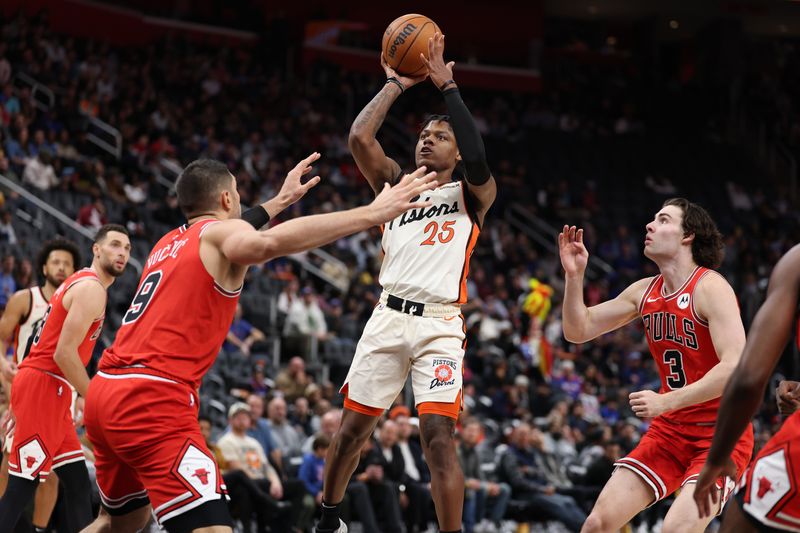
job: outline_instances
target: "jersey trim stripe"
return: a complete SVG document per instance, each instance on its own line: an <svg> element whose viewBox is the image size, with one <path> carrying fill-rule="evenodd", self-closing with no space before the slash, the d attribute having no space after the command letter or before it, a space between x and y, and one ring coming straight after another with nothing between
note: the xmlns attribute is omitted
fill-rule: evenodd
<svg viewBox="0 0 800 533"><path fill-rule="evenodd" d="M647 287L640 300L638 307L639 314L642 315L644 304L646 300L652 291L654 286L657 282L660 277L660 275L653 277L653 278Z"/></svg>
<svg viewBox="0 0 800 533"><path fill-rule="evenodd" d="M690 304L690 308L692 316L697 322L703 326L708 327L709 325L707 321L700 317L698 313L695 308L695 298L691 298ZM698 278L695 284L695 289L700 282L711 270L704 270Z"/></svg>
<svg viewBox="0 0 800 533"><path fill-rule="evenodd" d="M467 300L467 279L469 272L470 259L475 247L480 231L478 225L473 221L469 238L466 245L464 261L460 278L460 285L457 304L464 304Z"/></svg>
<svg viewBox="0 0 800 533"><path fill-rule="evenodd" d="M214 288L220 293L224 296L231 298L234 298L239 296L242 290L243 286L238 289L234 291L229 291L231 290L226 289L220 285L214 280Z"/></svg>
<svg viewBox="0 0 800 533"><path fill-rule="evenodd" d="M151 374L137 373L115 374L109 374L102 371L98 371L97 375L107 379L146 379L155 381L166 382L176 384L181 384L178 382L170 379L152 375Z"/></svg>
<svg viewBox="0 0 800 533"><path fill-rule="evenodd" d="M701 267L699 266L695 268L682 285L681 287L674 292L668 295L664 293L666 286L662 284L661 295L666 301L670 300L676 297L685 290L694 278L696 274Z"/></svg>

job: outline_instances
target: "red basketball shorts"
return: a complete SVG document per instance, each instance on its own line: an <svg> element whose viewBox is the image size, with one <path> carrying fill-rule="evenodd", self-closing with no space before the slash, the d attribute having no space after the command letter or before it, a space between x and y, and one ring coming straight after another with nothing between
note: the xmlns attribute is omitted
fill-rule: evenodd
<svg viewBox="0 0 800 533"><path fill-rule="evenodd" d="M714 431L714 425L700 425L675 423L657 416L634 450L627 456L616 462L616 466L628 469L639 475L652 490L656 501L663 499L687 483L696 483L709 451ZM741 477L751 458L753 450L753 432L750 426L735 447L732 458L737 467L737 475ZM720 478L717 482L717 488L722 491L723 505L732 492L738 479Z"/></svg>
<svg viewBox="0 0 800 533"><path fill-rule="evenodd" d="M189 386L155 374L146 369L102 370L91 382L87 395L85 409L85 423L89 438L95 448L97 479L103 505L110 514L124 514L146 504L148 499L160 523L183 514L207 502L224 498L225 489L219 470L201 435L198 422L198 403L195 393Z"/></svg>
<svg viewBox="0 0 800 533"><path fill-rule="evenodd" d="M66 379L35 369L22 367L14 379L11 398L11 408L16 419L16 423L9 461L9 474L26 479L44 481L51 470L72 462L83 461L84 457L73 423L70 411L71 399L71 387Z"/></svg>
<svg viewBox="0 0 800 533"><path fill-rule="evenodd" d="M800 496L798 490L800 483L800 413L796 413L786 420L783 426L768 442L755 458L745 475L737 497L746 513L763 524L781 530L800 532Z"/></svg>

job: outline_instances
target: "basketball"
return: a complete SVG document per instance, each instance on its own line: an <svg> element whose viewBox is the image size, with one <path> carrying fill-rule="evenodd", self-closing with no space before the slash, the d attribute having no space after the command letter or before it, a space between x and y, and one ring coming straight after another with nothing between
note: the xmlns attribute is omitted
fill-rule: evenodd
<svg viewBox="0 0 800 533"><path fill-rule="evenodd" d="M420 52L427 57L428 51L428 40L437 32L442 33L437 24L426 16L418 14L408 14L400 17L391 22L385 31L382 41L382 52L387 64L399 74L407 76L419 76L425 71L425 65L420 57Z"/></svg>

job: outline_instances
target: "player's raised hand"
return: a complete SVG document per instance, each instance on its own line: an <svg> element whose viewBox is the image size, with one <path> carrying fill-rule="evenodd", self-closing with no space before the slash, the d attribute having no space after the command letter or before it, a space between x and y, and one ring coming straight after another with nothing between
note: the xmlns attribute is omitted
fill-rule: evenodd
<svg viewBox="0 0 800 533"><path fill-rule="evenodd" d="M419 54L423 62L427 67L428 74L437 88L443 89L445 85L448 81L453 80L453 68L456 62L452 61L445 63L443 56L444 48L444 35L436 32L433 37L429 38L428 47L428 57L426 58L424 54Z"/></svg>
<svg viewBox="0 0 800 533"><path fill-rule="evenodd" d="M392 220L406 211L431 205L431 201L421 201L418 197L427 190L435 189L437 185L436 172L427 172L427 168L423 166L413 172L404 176L398 183L391 187L386 182L382 191L369 206L374 214L374 224L381 224Z"/></svg>
<svg viewBox="0 0 800 533"><path fill-rule="evenodd" d="M298 163L287 175L278 194L278 198L288 206L293 204L302 198L309 190L320 182L320 176L315 176L303 183L302 178L311 172L313 163L317 161L321 156L319 152L315 152L310 155Z"/></svg>
<svg viewBox="0 0 800 533"><path fill-rule="evenodd" d="M696 482L694 489L693 497L697 506L699 515L702 518L715 514L719 510L720 500L720 491L716 486L716 481L722 477L726 476L736 479L737 475L736 465L730 457L726 457L725 462L721 465L714 465L706 462Z"/></svg>
<svg viewBox="0 0 800 533"><path fill-rule="evenodd" d="M584 245L583 240L583 230L572 226L565 225L558 237L559 251L562 265L567 276L582 276L588 263L589 254Z"/></svg>
<svg viewBox="0 0 800 533"><path fill-rule="evenodd" d="M381 64L386 74L387 79L392 77L397 79L404 87L405 90L423 81L428 77L428 73L426 72L421 75L413 77L400 75L385 61L383 54L381 54Z"/></svg>
<svg viewBox="0 0 800 533"><path fill-rule="evenodd" d="M781 414L786 415L794 413L800 406L800 382L796 381L782 380L779 384L776 390L776 398L778 408Z"/></svg>

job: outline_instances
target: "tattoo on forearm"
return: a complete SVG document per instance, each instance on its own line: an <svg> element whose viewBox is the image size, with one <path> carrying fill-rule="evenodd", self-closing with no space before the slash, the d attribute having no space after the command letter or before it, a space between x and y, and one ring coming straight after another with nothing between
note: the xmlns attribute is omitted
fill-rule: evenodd
<svg viewBox="0 0 800 533"><path fill-rule="evenodd" d="M372 136L376 135L396 97L391 91L391 87L387 85L363 108L353 123L352 129L364 129L369 132Z"/></svg>

